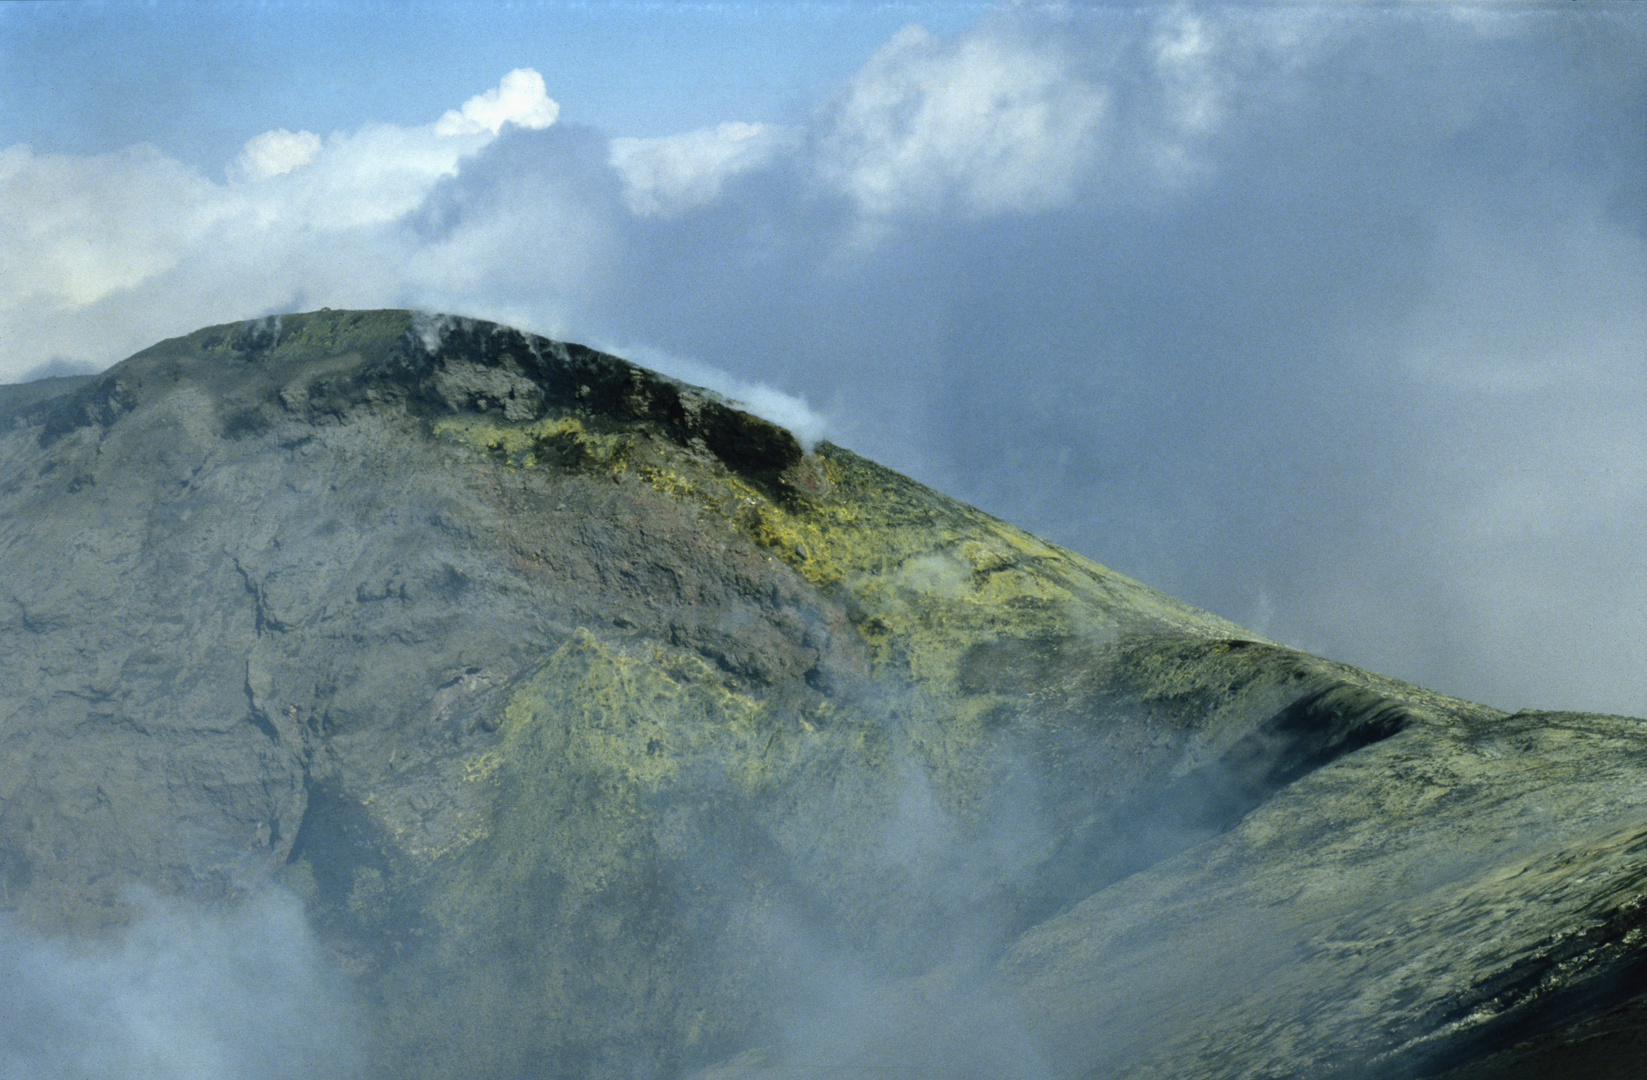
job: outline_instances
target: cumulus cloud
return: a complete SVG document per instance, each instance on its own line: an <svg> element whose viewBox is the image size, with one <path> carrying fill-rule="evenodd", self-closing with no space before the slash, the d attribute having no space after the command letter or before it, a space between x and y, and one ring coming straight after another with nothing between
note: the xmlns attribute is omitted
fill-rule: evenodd
<svg viewBox="0 0 1647 1080"><path fill-rule="evenodd" d="M417 252L397 224L426 201L439 183L512 126L538 131L553 123L557 109L536 72L522 68L506 75L500 85L429 125L409 127L373 123L322 140L312 133L275 129L250 139L228 171L232 181L218 184L146 145L91 157L36 153L24 144L0 150L0 265L8 269L6 290L0 298L0 378L12 378L55 359L108 363L150 341L245 312L257 314L301 305L309 295L336 306L392 304L415 286L404 274Z"/></svg>
<svg viewBox="0 0 1647 1080"><path fill-rule="evenodd" d="M318 140L274 129L250 141L231 182L215 182L147 147L92 157L0 150L0 379L58 360L109 363L158 339L208 323L302 308L399 305L492 318L646 357L698 357L715 370L676 373L751 403L783 388L763 409L842 442L1225 616L1263 621L1271 636L1505 706L1557 704L1645 712L1639 669L1615 639L1647 640L1626 612L1647 610L1647 587L1627 555L1647 446L1642 405L1647 184L1646 22L1625 10L1392 7L1008 5L952 37L910 27L892 37L817 111L787 128L734 117L715 127L645 140L559 122L541 78L522 70L423 127L368 124Z"/></svg>
<svg viewBox="0 0 1647 1080"><path fill-rule="evenodd" d="M1079 78L1059 51L1018 42L1010 35L970 35L949 43L914 25L904 28L875 55L849 88L823 141L820 171L824 179L856 200L870 214L959 211L984 214L1042 208L1066 201L1091 158L1110 103L1106 91Z"/></svg>
<svg viewBox="0 0 1647 1080"><path fill-rule="evenodd" d="M282 175L309 162L320 152L322 144L318 135L308 131L291 132L283 128L263 133L248 140L235 164L234 172L249 179L259 179Z"/></svg>
<svg viewBox="0 0 1647 1080"><path fill-rule="evenodd" d="M729 178L767 165L778 152L795 149L798 132L771 124L727 122L712 128L671 136L651 138L615 138L611 140L611 163L623 178L626 203L635 214L645 216L674 214L715 201Z"/></svg>
<svg viewBox="0 0 1647 1080"><path fill-rule="evenodd" d="M543 77L531 68L514 69L504 76L498 87L467 100L460 109L449 110L433 125L434 134L441 136L486 133L496 134L505 122L535 130L554 124L559 112L559 104L548 97Z"/></svg>
<svg viewBox="0 0 1647 1080"><path fill-rule="evenodd" d="M21 144L0 153L0 236L0 265L7 269L4 309L12 311L42 306L79 308L119 290L129 289L177 264L183 253L207 233L217 216L210 183L147 145L87 158L58 154L37 155ZM4 375L16 374L16 352L5 357ZM28 338L23 333L6 334L14 349Z"/></svg>

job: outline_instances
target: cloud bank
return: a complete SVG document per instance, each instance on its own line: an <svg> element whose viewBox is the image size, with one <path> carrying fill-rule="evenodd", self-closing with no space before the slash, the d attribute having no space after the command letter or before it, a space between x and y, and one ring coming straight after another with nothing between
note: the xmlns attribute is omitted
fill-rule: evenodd
<svg viewBox="0 0 1647 1080"><path fill-rule="evenodd" d="M949 38L912 26L891 37L825 105L784 125L733 117L713 128L642 140L562 121L541 77L524 68L420 128L373 124L325 136L276 128L252 138L217 180L143 146L92 157L0 149L0 378L16 379L53 362L110 363L160 338L214 322L317 307L407 306L487 317L637 355L687 358L747 400L777 387L828 417L828 436L1191 601L1287 642L1508 708L1557 705L1647 714L1647 566L1640 558L1647 488L1647 18L1630 7L1012 6Z"/></svg>

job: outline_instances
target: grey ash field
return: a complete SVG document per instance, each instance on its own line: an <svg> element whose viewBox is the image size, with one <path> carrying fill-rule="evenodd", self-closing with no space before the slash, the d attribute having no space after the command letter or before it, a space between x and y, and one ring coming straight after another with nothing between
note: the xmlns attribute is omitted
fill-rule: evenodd
<svg viewBox="0 0 1647 1080"><path fill-rule="evenodd" d="M1328 1078L1640 1077L1647 918L1647 730L1641 720L1585 713L1505 713L1278 646L824 442L812 448L730 402L599 353L480 322L393 311L321 312L205 329L152 347L96 377L0 387L0 862L6 932L109 941L137 916L132 885L201 909L254 911L259 897L292 894L359 1012L349 1074L386 1078L665 1077Z"/></svg>

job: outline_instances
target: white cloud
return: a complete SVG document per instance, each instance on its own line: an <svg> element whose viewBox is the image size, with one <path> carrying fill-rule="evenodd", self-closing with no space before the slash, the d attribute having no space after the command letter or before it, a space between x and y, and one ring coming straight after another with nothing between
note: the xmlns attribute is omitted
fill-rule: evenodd
<svg viewBox="0 0 1647 1080"><path fill-rule="evenodd" d="M826 185L851 197L870 216L967 214L976 217L1064 208L1084 197L1132 205L1188 190L1213 174L1212 142L1232 124L1261 124L1274 96L1297 92L1300 72L1321 46L1323 17L1284 10L1102 9L1079 12L1007 7L951 41L913 25L902 30L871 58L842 95L823 134L817 168Z"/></svg>
<svg viewBox="0 0 1647 1080"><path fill-rule="evenodd" d="M18 144L0 149L0 182L8 181L28 167L33 158L32 149L26 144Z"/></svg>
<svg viewBox="0 0 1647 1080"><path fill-rule="evenodd" d="M456 174L461 162L492 141L490 134L436 135L431 128L404 128L374 123L347 135L333 135L316 159L278 184L239 204L241 221L256 219L282 229L304 228L331 231L349 229L394 221L418 206L438 180Z"/></svg>
<svg viewBox="0 0 1647 1080"><path fill-rule="evenodd" d="M559 106L546 96L543 76L530 68L511 70L494 89L469 99L460 110L450 110L432 125L410 128L370 123L351 133L333 134L323 145L307 132L273 141L281 151L310 151L302 170L291 175L284 184L260 192L254 200L238 203L237 216L265 227L341 230L394 222L420 205L438 180L456 174L461 163L494 140L506 122L532 131L547 128L555 122ZM284 132L260 135L252 144Z"/></svg>
<svg viewBox="0 0 1647 1080"><path fill-rule="evenodd" d="M538 130L553 124L558 117L559 105L547 96L544 80L538 72L530 68L514 69L503 77L498 87L471 98L458 110L449 110L433 125L436 135L447 136L486 132L495 135L505 123L512 123L524 128Z"/></svg>
<svg viewBox="0 0 1647 1080"><path fill-rule="evenodd" d="M1200 173L1206 166L1194 155L1199 141L1213 132L1224 119L1228 108L1225 89L1220 83L1220 67L1228 61L1216 44L1217 31L1204 16L1176 11L1163 17L1154 34L1150 50L1163 101L1158 127L1146 141L1153 147L1152 157L1163 180L1182 180Z"/></svg>
<svg viewBox="0 0 1647 1080"><path fill-rule="evenodd" d="M659 138L612 138L610 161L623 177L626 203L634 213L644 216L676 214L712 202L719 196L725 183L734 176L766 166L780 152L793 149L801 142L797 130L770 124L727 122L715 127Z"/></svg>
<svg viewBox="0 0 1647 1080"><path fill-rule="evenodd" d="M304 130L294 133L283 128L262 133L248 140L235 164L234 172L249 179L259 179L282 175L309 162L321 151L322 141L315 133Z"/></svg>
<svg viewBox="0 0 1647 1080"><path fill-rule="evenodd" d="M26 145L8 148L0 175L0 264L7 276L0 294L0 312L44 307L50 310L79 307L134 286L175 265L185 250L207 233L220 213L213 184L151 147L140 145L112 153L87 157L56 154L35 155ZM0 378L16 372L14 357L0 357ZM10 342L27 341L28 335L6 335Z"/></svg>
<svg viewBox="0 0 1647 1080"><path fill-rule="evenodd" d="M951 45L913 24L899 32L874 56L851 84L824 144L820 170L827 181L856 200L869 214L962 212L984 214L1048 208L1067 202L1095 152L1110 107L1108 90L1080 78L1057 50L1018 41L1009 33L973 32Z"/></svg>
<svg viewBox="0 0 1647 1080"><path fill-rule="evenodd" d="M164 336L206 324L291 305L294 297L313 296L333 306L392 304L420 286L405 271L416 262L397 223L426 200L436 185L496 138L505 123L536 130L552 124L557 110L536 71L521 69L432 124L415 127L373 124L323 139L310 132L275 129L250 138L222 184L144 145L102 155L35 154L26 144L0 150L0 265L5 275L0 293L0 380L11 379L56 359L108 364Z"/></svg>

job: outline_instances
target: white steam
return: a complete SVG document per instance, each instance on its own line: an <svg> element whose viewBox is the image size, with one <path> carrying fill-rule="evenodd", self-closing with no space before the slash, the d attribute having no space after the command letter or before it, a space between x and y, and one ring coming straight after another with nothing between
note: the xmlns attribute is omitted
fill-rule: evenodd
<svg viewBox="0 0 1647 1080"><path fill-rule="evenodd" d="M342 980L329 969L295 899L271 890L228 911L210 911L180 902L138 898L141 916L115 940L89 944L45 937L5 917L0 919L0 1080L348 1080L363 1066L362 1026Z"/></svg>
<svg viewBox="0 0 1647 1080"><path fill-rule="evenodd" d="M868 836L860 854L889 891L919 908L900 932L861 949L839 940L840 927L826 928L811 914L762 900L753 916L763 975L763 1044L703 1073L703 1080L776 1080L803 1075L827 1075L845 1078L895 1076L919 1080L950 1080L972 1076L1003 1080L1047 1080L1050 1076L1035 1038L1019 1017L1015 1000L992 983L988 970L1011 930L1004 923L1001 893L1024 887L1051 850L1052 836L1037 810L1036 780L1025 767L997 761L996 782L963 821L934 788L928 769L904 755L889 767L895 783L878 836ZM806 811L813 827L827 832L855 818L860 810L849 783ZM742 966L748 957L741 953L727 962Z"/></svg>
<svg viewBox="0 0 1647 1080"><path fill-rule="evenodd" d="M810 452L829 435L829 420L814 409L802 398L761 383L746 381L710 364L676 356L646 347L630 347L604 350L670 377L714 392L745 411L788 430L806 451Z"/></svg>
<svg viewBox="0 0 1647 1080"><path fill-rule="evenodd" d="M434 313L420 312L413 319L412 332L416 334L425 351L432 356L438 353L442 348L446 334L454 326L462 328L466 320L443 313Z"/></svg>

